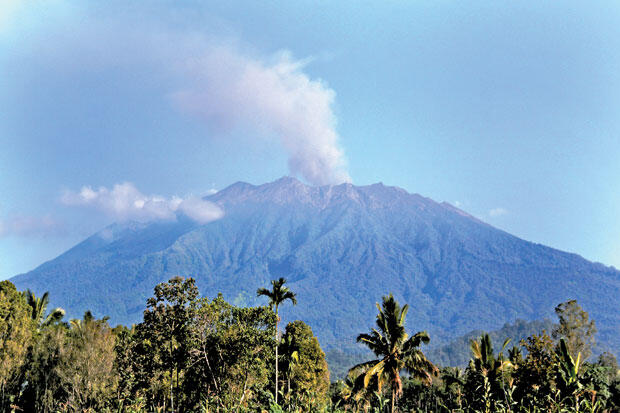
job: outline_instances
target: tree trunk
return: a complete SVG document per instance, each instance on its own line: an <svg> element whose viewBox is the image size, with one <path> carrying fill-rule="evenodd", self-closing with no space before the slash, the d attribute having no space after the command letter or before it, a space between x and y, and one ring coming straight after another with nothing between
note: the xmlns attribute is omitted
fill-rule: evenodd
<svg viewBox="0 0 620 413"><path fill-rule="evenodd" d="M278 304L276 303L274 307L275 307L276 322L276 330L275 335L276 343L276 348L275 355L276 353L275 366L275 403L278 404L278 392L279 388L278 383L278 346L279 342L278 338L279 334L278 326L279 326Z"/></svg>
<svg viewBox="0 0 620 413"><path fill-rule="evenodd" d="M170 368L170 394L171 408L171 412L174 413L174 400L173 395L174 391L173 382L173 368L171 363ZM172 359L172 339L170 342L170 353Z"/></svg>
<svg viewBox="0 0 620 413"><path fill-rule="evenodd" d="M278 404L278 353L278 334L277 327L278 323L276 321L276 349L275 353L276 357L275 362L275 403Z"/></svg>
<svg viewBox="0 0 620 413"><path fill-rule="evenodd" d="M395 413L395 391L396 390L392 389L391 402L391 413Z"/></svg>

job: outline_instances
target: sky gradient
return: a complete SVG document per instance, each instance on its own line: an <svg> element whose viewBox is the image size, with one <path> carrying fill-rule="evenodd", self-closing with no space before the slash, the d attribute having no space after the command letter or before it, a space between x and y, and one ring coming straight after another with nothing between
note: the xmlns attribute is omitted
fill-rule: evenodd
<svg viewBox="0 0 620 413"><path fill-rule="evenodd" d="M350 181L359 185L381 182L453 204L495 226L527 240L580 254L588 259L620 267L620 3L616 2L493 1L371 2L202 2L50 1L43 3L7 0L0 9L0 280L34 268L114 221L168 219L178 211L206 223L222 212L199 201L201 196L239 181L261 184L291 174L313 185Z"/></svg>

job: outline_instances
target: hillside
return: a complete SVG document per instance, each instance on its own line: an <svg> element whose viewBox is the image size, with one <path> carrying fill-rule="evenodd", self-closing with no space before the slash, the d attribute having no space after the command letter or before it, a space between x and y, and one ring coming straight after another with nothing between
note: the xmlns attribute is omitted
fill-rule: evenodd
<svg viewBox="0 0 620 413"><path fill-rule="evenodd" d="M620 348L620 313L612 305L620 294L620 271L588 261L579 256L522 240L495 228L446 203L439 203L399 188L377 184L366 186L343 185L316 187L307 186L293 178L284 178L259 186L239 182L205 199L219 204L225 212L224 218L202 226L182 216L171 222L116 224L95 234L57 258L11 280L21 289L30 288L39 293L49 290L53 303L64 306L71 318L90 308L97 316L110 315L112 323L130 323L138 321L154 285L175 275L194 276L203 295L214 296L221 291L228 300L241 305L265 302L255 297L256 289L283 275L289 280L290 288L298 294L299 305L282 307L283 320L302 319L311 325L324 348L357 349L354 337L372 327L379 297L392 291L399 301L409 303L408 327L413 330L427 329L436 345L476 329L497 330L507 321L540 319L551 316L556 304L575 297L597 322L600 340L616 351Z"/></svg>
<svg viewBox="0 0 620 413"><path fill-rule="evenodd" d="M554 323L550 319L540 320L536 320L528 322L518 318L513 324L507 323L500 329L488 332L492 342L495 354L502 350L502 346L506 339L510 340L503 355L508 356L508 350L514 346L518 347L521 340L524 340L533 335L539 335L545 330L550 336L554 327ZM433 349L426 354L431 361L443 366L452 366L465 367L472 357L470 346L471 340L479 340L482 334L487 332L480 330L475 330L453 340L449 343Z"/></svg>

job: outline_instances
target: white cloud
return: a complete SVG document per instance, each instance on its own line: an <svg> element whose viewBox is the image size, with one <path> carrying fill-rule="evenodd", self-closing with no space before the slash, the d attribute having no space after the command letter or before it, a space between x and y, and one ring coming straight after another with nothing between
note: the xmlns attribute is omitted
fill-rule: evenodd
<svg viewBox="0 0 620 413"><path fill-rule="evenodd" d="M490 212L488 213L490 217L497 217L502 216L508 214L508 210L504 208L500 207L495 208L488 211Z"/></svg>
<svg viewBox="0 0 620 413"><path fill-rule="evenodd" d="M91 187L83 186L79 192L67 191L61 196L61 202L67 205L92 207L119 221L137 221L144 222L160 220L175 220L177 213L181 213L202 224L219 219L224 215L221 208L213 203L192 197L185 199L177 197L166 198L160 196L143 194L131 183L127 183L117 184L111 189L101 187L95 190Z"/></svg>
<svg viewBox="0 0 620 413"><path fill-rule="evenodd" d="M206 123L220 128L239 127L249 128L260 137L276 136L288 155L288 165L292 174L299 174L312 184L320 185L347 182L351 179L345 169L344 155L338 144L339 138L335 128L336 119L332 109L336 93L320 79L311 79L303 70L308 61L294 60L288 52L282 51L270 58L252 57L239 51L236 47L229 45L205 45L197 51L197 57L188 59L178 67L186 82L185 87L170 95L178 107L201 117Z"/></svg>
<svg viewBox="0 0 620 413"><path fill-rule="evenodd" d="M204 224L218 219L223 216L223 211L215 204L196 197L191 197L182 201L178 206L178 210L182 212L187 216L197 222Z"/></svg>

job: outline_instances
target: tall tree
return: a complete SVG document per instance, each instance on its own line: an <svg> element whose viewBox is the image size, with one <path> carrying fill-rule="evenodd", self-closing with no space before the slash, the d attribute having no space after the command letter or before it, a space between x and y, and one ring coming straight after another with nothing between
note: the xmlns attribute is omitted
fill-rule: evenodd
<svg viewBox="0 0 620 413"><path fill-rule="evenodd" d="M556 367L558 362L558 357L554 349L553 340L547 334L544 329L540 335L535 334L520 342L526 354L525 358L521 360L516 367L514 374L516 385L516 389L514 396L517 401L529 411L547 411L551 409L550 402L553 391Z"/></svg>
<svg viewBox="0 0 620 413"><path fill-rule="evenodd" d="M76 411L100 411L111 406L116 394L118 379L114 368L116 355L115 350L116 338L105 317L101 319L94 318L91 312L87 311L82 319L73 319L70 324L71 328L67 334L68 345L62 357L62 363L59 367L59 373L67 396L66 403L74 407Z"/></svg>
<svg viewBox="0 0 620 413"><path fill-rule="evenodd" d="M180 374L189 358L189 353L187 348L190 334L190 325L194 316L197 299L199 293L193 278L185 279L177 276L164 283L158 284L154 290L154 297L147 299L147 308L144 313L144 320L140 327L141 333L150 345L153 352L154 369L167 371L169 383L169 395L171 412L175 412L175 397L178 393Z"/></svg>
<svg viewBox="0 0 620 413"><path fill-rule="evenodd" d="M595 344L595 335L597 331L594 320L589 320L589 314L580 307L576 300L570 300L560 304L554 309L559 319L559 323L552 332L553 338L557 340L564 338L566 342L567 349L572 358L576 360L579 353L581 353L580 364L591 356L593 348Z"/></svg>
<svg viewBox="0 0 620 413"><path fill-rule="evenodd" d="M46 311L49 304L49 295L47 291L40 297L36 297L32 291L28 289L25 293L26 300L31 310L31 317L37 326L37 330L39 331L52 324L61 320L65 314L65 310L61 308L53 308L46 316Z"/></svg>
<svg viewBox="0 0 620 413"><path fill-rule="evenodd" d="M274 310L276 317L276 326L275 367L275 402L278 403L278 393L279 389L278 380L278 339L279 335L278 324L280 320L279 313L278 314L279 307L284 301L289 300L295 305L297 305L296 294L290 291L289 288L284 286L286 279L281 277L277 280L271 280L272 289L260 288L257 291L257 296L265 296L269 298L269 304Z"/></svg>
<svg viewBox="0 0 620 413"><path fill-rule="evenodd" d="M195 402L202 402L206 410L233 411L250 411L261 410L258 406L260 396L269 384L271 375L275 329L275 313L266 307L252 307L240 308L227 303L220 295L210 301L205 298L199 300L191 328L192 346L190 351L192 368L188 370L184 394L194 398Z"/></svg>
<svg viewBox="0 0 620 413"><path fill-rule="evenodd" d="M384 296L382 306L377 303L378 314L376 318L376 327L368 334L361 334L357 337L357 341L363 343L376 355L378 359L359 364L350 370L364 369L364 386L367 387L373 378L376 378L379 392L386 381L391 385L391 411L395 413L395 404L398 398L402 393L403 386L400 374L403 370L407 371L411 376L419 379L426 384L430 384L433 376L437 375L439 369L430 362L419 348L422 343L427 344L430 340L429 335L424 331L409 337L405 329L405 320L409 307L406 303L402 308L391 294L388 296Z"/></svg>
<svg viewBox="0 0 620 413"><path fill-rule="evenodd" d="M287 324L282 342L282 346L284 351L287 375L287 386L290 394L292 391L298 395L305 394L313 394L320 403L325 402L330 383L328 367L327 363L325 359L325 355L320 346L318 340L313 334L312 329L302 321L298 320Z"/></svg>
<svg viewBox="0 0 620 413"><path fill-rule="evenodd" d="M63 323L51 325L38 333L29 357L24 390L20 406L25 411L48 413L61 410L61 404L67 400L66 386L63 380L62 374L67 365L67 356L71 344L67 337L69 330L67 325Z"/></svg>
<svg viewBox="0 0 620 413"><path fill-rule="evenodd" d="M10 281L1 281L0 286L0 411L10 411L9 404L14 401L20 386L21 371L26 359L28 349L32 341L33 331L33 324L30 318L29 308L24 297Z"/></svg>

